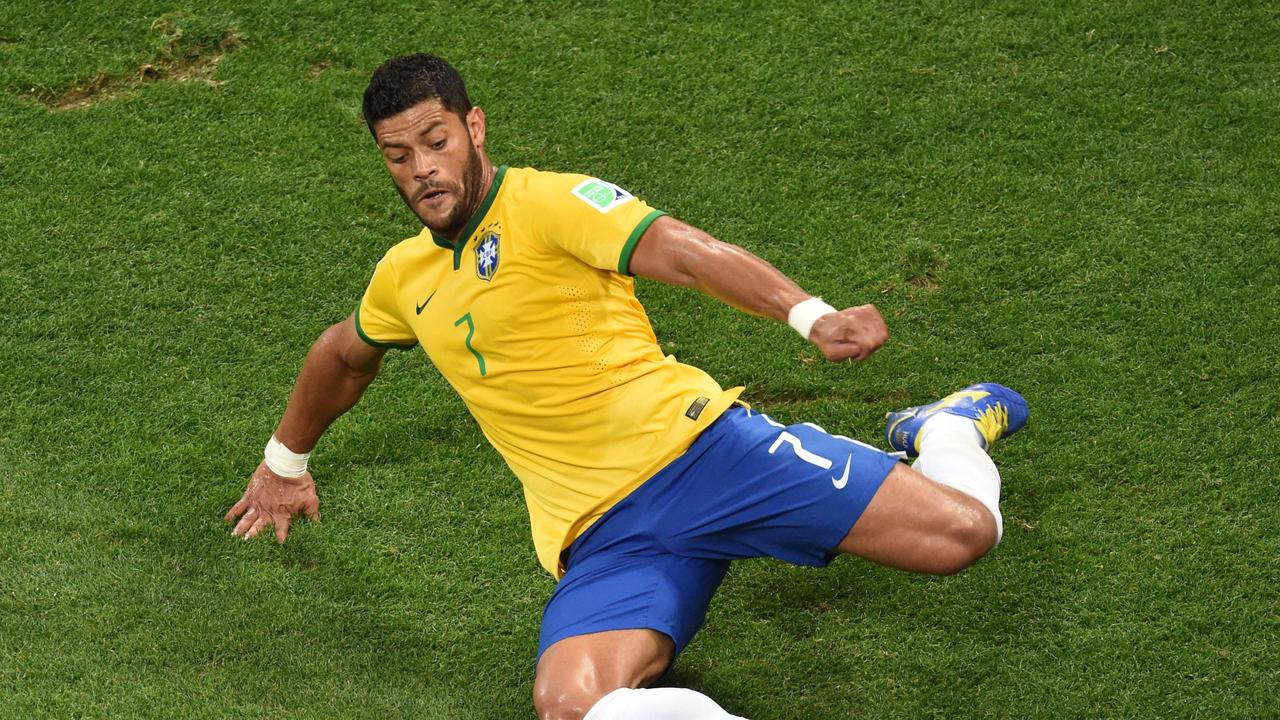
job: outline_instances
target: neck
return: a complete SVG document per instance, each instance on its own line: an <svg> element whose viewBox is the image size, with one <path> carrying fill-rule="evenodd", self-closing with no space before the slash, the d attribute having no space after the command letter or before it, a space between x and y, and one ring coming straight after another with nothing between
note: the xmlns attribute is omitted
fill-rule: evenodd
<svg viewBox="0 0 1280 720"><path fill-rule="evenodd" d="M480 179L474 201L467 210L467 219L459 229L449 235L448 239L455 245L464 239L460 237L482 205L490 190L496 178L496 168L489 160L484 152L480 152L479 156L481 168Z"/></svg>

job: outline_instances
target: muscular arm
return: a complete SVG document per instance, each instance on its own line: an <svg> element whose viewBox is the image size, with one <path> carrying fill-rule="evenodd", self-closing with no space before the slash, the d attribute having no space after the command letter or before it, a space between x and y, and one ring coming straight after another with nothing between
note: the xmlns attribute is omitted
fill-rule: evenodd
<svg viewBox="0 0 1280 720"><path fill-rule="evenodd" d="M705 232L669 217L662 217L652 223L642 236L632 255L629 270L636 275L678 286L695 288L746 312L785 322L792 306L811 297L802 288L771 265L743 248L720 241ZM808 339L820 348L829 360L865 359L887 340L888 332L880 313L871 305L863 305L822 316L814 325Z"/></svg>
<svg viewBox="0 0 1280 720"><path fill-rule="evenodd" d="M295 453L308 453L332 422L356 404L379 371L385 351L369 345L358 337L353 316L328 328L313 345L305 360L282 419L275 433L276 440ZM249 539L269 527L274 527L277 540L284 543L294 516L302 513L314 520L319 520L319 502L312 476L308 471L297 477L284 477L273 472L264 461L256 468L242 497L225 515L227 522L239 519L232 534Z"/></svg>
<svg viewBox="0 0 1280 720"><path fill-rule="evenodd" d="M771 265L743 248L720 241L703 231L669 217L661 217L653 222L642 236L632 255L630 269L636 275L670 284L697 289L746 312L786 322L789 308L811 296Z"/></svg>
<svg viewBox="0 0 1280 720"><path fill-rule="evenodd" d="M320 437L332 422L356 404L379 371L385 350L371 346L359 337L355 327L353 315L325 330L315 342L306 358L274 437L293 451L301 454L311 451Z"/></svg>

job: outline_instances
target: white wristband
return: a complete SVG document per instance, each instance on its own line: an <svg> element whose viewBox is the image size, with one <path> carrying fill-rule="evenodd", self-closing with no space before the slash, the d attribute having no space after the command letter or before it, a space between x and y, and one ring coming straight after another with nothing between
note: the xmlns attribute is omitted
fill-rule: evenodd
<svg viewBox="0 0 1280 720"><path fill-rule="evenodd" d="M266 446L264 453L265 463L270 470L277 475L284 477L298 477L305 474L310 453L294 453L273 435Z"/></svg>
<svg viewBox="0 0 1280 720"><path fill-rule="evenodd" d="M820 317L836 312L836 309L817 297L811 297L791 307L788 314L788 325L794 329L807 340L814 324Z"/></svg>

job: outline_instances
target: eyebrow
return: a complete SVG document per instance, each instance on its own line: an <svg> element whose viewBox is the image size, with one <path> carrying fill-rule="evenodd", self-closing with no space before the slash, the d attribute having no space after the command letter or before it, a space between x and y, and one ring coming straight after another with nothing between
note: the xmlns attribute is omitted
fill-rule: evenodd
<svg viewBox="0 0 1280 720"><path fill-rule="evenodd" d="M415 136L420 137L426 135L438 127L445 125L443 121L439 120L435 120L428 125ZM389 142L380 140L380 147L385 148L405 148L409 146L403 143Z"/></svg>

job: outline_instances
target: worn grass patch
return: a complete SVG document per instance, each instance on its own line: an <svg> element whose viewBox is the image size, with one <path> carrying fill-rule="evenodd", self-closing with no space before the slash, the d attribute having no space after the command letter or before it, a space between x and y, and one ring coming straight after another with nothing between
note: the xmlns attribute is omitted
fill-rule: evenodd
<svg viewBox="0 0 1280 720"><path fill-rule="evenodd" d="M153 57L128 73L98 73L85 82L59 88L32 88L30 93L37 102L54 111L78 110L127 95L145 85L161 82L177 83L200 82L216 87L220 84L212 78L217 67L226 54L244 46L244 40L237 30L229 28L213 41L189 37L176 22L181 16L163 16L154 22L151 29L165 36L165 43Z"/></svg>

